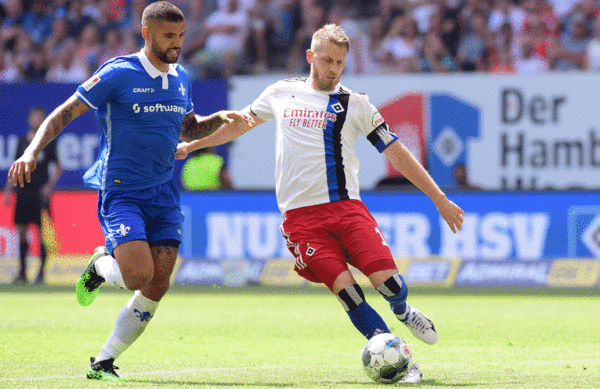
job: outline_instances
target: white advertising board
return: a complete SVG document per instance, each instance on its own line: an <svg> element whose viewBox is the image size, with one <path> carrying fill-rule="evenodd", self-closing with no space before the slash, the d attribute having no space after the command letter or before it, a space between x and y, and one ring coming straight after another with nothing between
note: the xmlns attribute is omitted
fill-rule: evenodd
<svg viewBox="0 0 600 389"><path fill-rule="evenodd" d="M342 77L342 84L352 90L366 93L393 129L400 134L411 150L420 157L436 180L444 187L455 187L453 169L458 165L465 165L471 182L485 190L600 188L600 132L596 129L600 119L600 82L597 75L586 73L556 73L547 75L525 76L503 76L483 74L465 75L414 75L367 77ZM274 189L275 137L274 123L266 123L235 141L231 154L231 168L235 186L240 189ZM361 137L356 145L356 152L361 162L359 177L362 189L372 189L388 172L385 158L374 149L367 140ZM234 77L231 81L230 105L231 109L240 109L248 105L270 84L286 76ZM422 137L424 151L419 149L418 137Z"/></svg>

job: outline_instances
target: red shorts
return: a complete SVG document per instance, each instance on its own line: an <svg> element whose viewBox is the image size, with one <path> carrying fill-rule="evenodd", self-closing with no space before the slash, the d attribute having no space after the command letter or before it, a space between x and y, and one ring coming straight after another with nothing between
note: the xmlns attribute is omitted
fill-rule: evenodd
<svg viewBox="0 0 600 389"><path fill-rule="evenodd" d="M351 265L367 276L378 271L396 268L391 252L376 222L362 202L358 200L344 200L340 201L299 208L287 211L280 229L287 242L287 246L296 259L295 270L302 277L312 282L323 283L332 291L334 280Z"/></svg>

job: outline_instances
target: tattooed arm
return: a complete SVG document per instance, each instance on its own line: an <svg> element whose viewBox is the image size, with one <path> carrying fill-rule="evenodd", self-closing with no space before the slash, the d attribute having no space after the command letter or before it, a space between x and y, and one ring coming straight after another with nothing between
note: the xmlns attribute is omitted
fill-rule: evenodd
<svg viewBox="0 0 600 389"><path fill-rule="evenodd" d="M187 142L203 138L213 133L223 125L232 125L236 126L253 124L253 120L249 115L236 111L220 111L205 117L202 117L193 113L188 114L184 119L180 138Z"/></svg>
<svg viewBox="0 0 600 389"><path fill-rule="evenodd" d="M89 110L89 107L75 95L73 95L58 107L46 118L37 131L32 141L23 154L12 165L8 174L8 181L11 181L15 187L18 183L22 188L25 184L24 177L28 184L31 179L31 173L36 167L38 155L45 146L53 139L74 119Z"/></svg>

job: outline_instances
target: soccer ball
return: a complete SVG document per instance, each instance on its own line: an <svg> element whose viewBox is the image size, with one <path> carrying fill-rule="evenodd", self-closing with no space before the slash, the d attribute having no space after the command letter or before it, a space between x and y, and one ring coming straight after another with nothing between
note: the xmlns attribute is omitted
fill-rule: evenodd
<svg viewBox="0 0 600 389"><path fill-rule="evenodd" d="M409 372L411 361L411 352L406 342L402 339L390 333L382 333L371 338L364 347L362 353L362 364L367 375L375 382L389 384L397 382L406 376Z"/></svg>

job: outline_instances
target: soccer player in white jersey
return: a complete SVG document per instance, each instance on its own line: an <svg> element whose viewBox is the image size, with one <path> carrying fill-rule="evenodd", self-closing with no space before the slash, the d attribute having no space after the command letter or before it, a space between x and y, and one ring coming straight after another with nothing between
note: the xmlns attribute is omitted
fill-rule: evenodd
<svg viewBox="0 0 600 389"><path fill-rule="evenodd" d="M306 57L311 66L310 77L280 81L270 86L244 111L254 116L255 125L247 127L234 125L219 130L203 139L179 144L176 158L185 158L192 150L224 143L233 140L257 125L272 119L276 120L276 191L278 204L283 216L281 231L296 259L295 269L298 274L312 282L322 282L336 295L356 328L367 338L390 331L381 317L365 300L363 292L348 269L348 263L361 271L390 304L392 310L399 320L406 325L417 338L429 344L435 343L439 337L431 320L418 310L406 303L407 285L398 271L389 248L375 221L359 198L358 163L353 148L358 135L363 134L377 149L389 158L393 166L430 197L453 232L461 228L464 212L454 203L448 199L421 165L390 130L381 115L364 94L356 93L340 85L339 80L344 67L349 47L348 37L338 25L329 24L315 32ZM403 382L419 382L423 377L416 363Z"/></svg>
<svg viewBox="0 0 600 389"><path fill-rule="evenodd" d="M92 303L101 284L106 282L115 286L136 291L117 317L114 329L97 358L92 358L87 378L120 382L113 361L140 336L155 313L159 302L169 288L169 280L175 264L180 240L182 216L178 191L173 181L174 158L179 138L193 140L209 134L219 127L242 122L253 125L252 117L231 111L221 111L203 118L194 114L190 79L184 68L176 64L185 33L185 24L182 12L170 2L160 1L147 6L142 15L142 32L145 42L144 48L138 53L109 60L65 102L44 121L30 145L10 169L8 178L15 185L29 183L40 152L72 120L90 109L95 111L101 131L101 144L97 160L84 176L85 185L99 190L98 215L107 245L95 249L86 270L76 285L77 298L82 307Z"/></svg>

